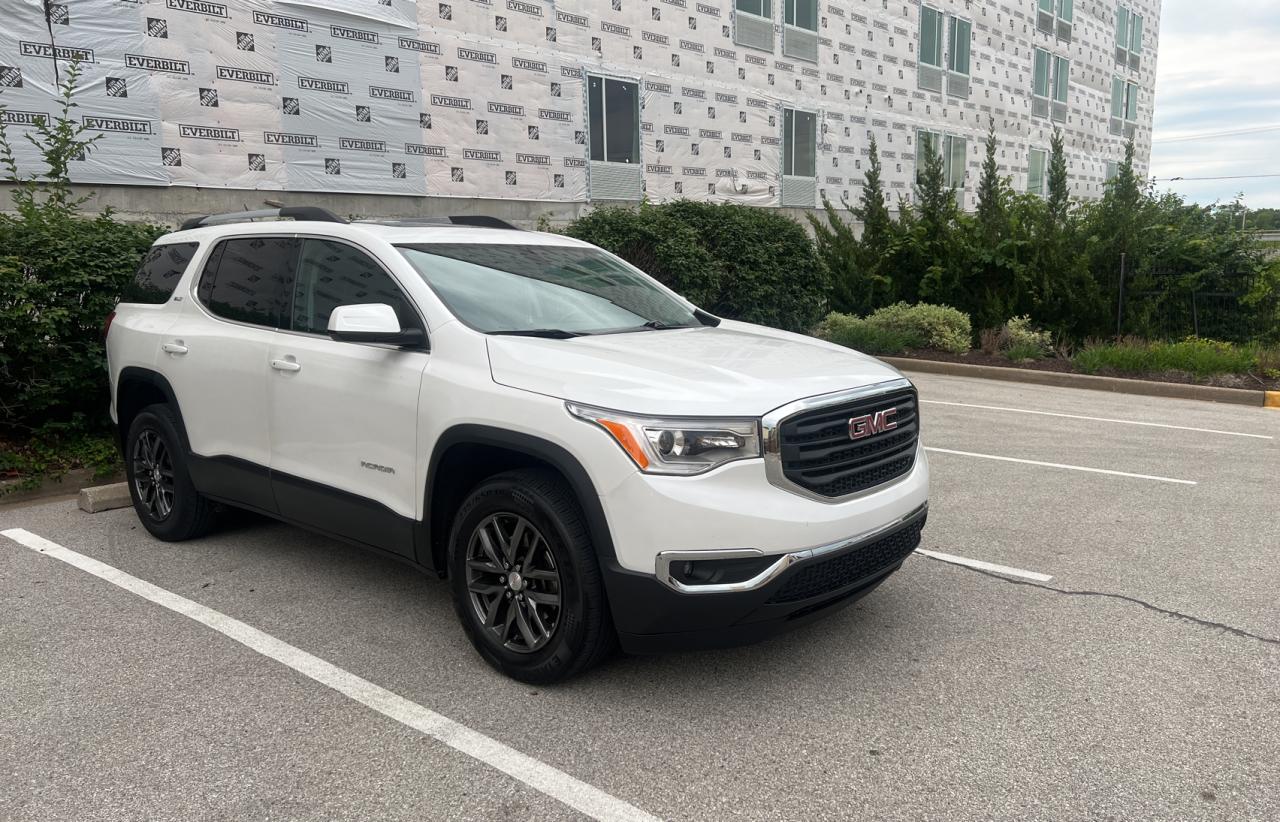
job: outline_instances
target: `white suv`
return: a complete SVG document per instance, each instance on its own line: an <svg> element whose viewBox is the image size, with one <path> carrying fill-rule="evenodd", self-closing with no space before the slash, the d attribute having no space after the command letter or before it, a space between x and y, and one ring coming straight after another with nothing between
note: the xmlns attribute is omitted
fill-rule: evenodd
<svg viewBox="0 0 1280 822"><path fill-rule="evenodd" d="M624 261L590 244L554 234L521 231L490 217L350 224L316 207L194 218L153 246L108 327L107 347L112 397L135 508L144 526L160 540L187 540L208 530L218 503L250 509L390 555L450 579L457 615L480 655L518 680L545 682L572 676L602 658L618 641L628 651L739 644L825 614L873 590L917 547L927 512L928 466L920 443L917 392L896 370L870 357L808 337L710 316Z"/></svg>

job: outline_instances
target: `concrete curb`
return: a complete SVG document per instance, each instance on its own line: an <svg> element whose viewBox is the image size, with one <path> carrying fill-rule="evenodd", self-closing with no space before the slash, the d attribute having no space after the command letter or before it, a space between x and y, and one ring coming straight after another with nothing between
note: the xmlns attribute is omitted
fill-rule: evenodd
<svg viewBox="0 0 1280 822"><path fill-rule="evenodd" d="M33 504L60 497L67 497L77 494L81 489L101 483L105 480L117 479L120 475L95 479L93 469L73 469L56 478L46 478L33 488L17 490L24 482L18 479L0 481L0 506L11 506Z"/></svg>
<svg viewBox="0 0 1280 822"><path fill-rule="evenodd" d="M1060 387L1079 388L1158 397L1198 400L1251 406L1280 408L1280 392L1149 381L1008 367L979 365L897 357L881 357L883 361L901 370L962 377L990 379Z"/></svg>
<svg viewBox="0 0 1280 822"><path fill-rule="evenodd" d="M79 491L78 500L78 507L84 512L93 513L131 506L132 502L127 482L121 482L113 484L84 488Z"/></svg>

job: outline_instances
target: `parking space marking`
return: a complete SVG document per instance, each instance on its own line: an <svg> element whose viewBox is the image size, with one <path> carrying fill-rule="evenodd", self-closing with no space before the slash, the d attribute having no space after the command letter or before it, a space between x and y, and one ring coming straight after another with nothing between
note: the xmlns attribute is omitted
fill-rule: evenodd
<svg viewBox="0 0 1280 822"><path fill-rule="evenodd" d="M22 529L7 529L0 534L34 551L50 556L172 611L195 620L262 655L276 661L392 719L433 738L493 768L594 819L656 822L657 817L544 763L240 621Z"/></svg>
<svg viewBox="0 0 1280 822"><path fill-rule="evenodd" d="M1275 436L1222 430L1140 421L1097 417L1019 408L937 400L919 400L923 404L930 404L1029 414L1072 419L1149 427L1259 439L1272 440Z"/></svg>
<svg viewBox="0 0 1280 822"><path fill-rule="evenodd" d="M948 563L1015 577L1023 578L1043 583L1051 581L1054 576L1036 572L1029 571L948 554L917 548L916 553Z"/></svg>
<svg viewBox="0 0 1280 822"><path fill-rule="evenodd" d="M1195 481L1088 467L1032 460L925 446L925 451L999 461L1100 474L1168 483L1194 486L1199 484Z"/></svg>

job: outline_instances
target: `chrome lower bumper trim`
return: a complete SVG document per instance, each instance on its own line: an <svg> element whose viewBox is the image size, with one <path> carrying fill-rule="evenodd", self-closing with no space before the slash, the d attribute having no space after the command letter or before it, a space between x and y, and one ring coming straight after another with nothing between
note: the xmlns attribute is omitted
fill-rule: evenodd
<svg viewBox="0 0 1280 822"><path fill-rule="evenodd" d="M674 578L671 573L672 564L679 562L755 558L767 556L766 552L756 549L713 549L660 552L656 559L656 573L658 581L678 592L688 594L715 594L748 592L762 588L794 565L848 549L892 530L922 514L929 506L925 503L909 513L882 526L849 538L797 551L777 555L776 560L754 577L740 582L699 585L689 585Z"/></svg>

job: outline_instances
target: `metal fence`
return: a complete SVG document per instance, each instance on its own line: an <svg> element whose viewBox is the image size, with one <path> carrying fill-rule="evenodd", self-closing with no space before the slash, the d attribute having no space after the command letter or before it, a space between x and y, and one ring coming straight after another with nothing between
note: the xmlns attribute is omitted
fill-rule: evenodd
<svg viewBox="0 0 1280 822"><path fill-rule="evenodd" d="M1269 302L1249 304L1243 299L1253 290L1255 274L1243 275L1228 283L1230 290L1200 291L1180 286L1175 275L1144 276L1145 284L1155 283L1158 288L1134 291L1121 276L1113 286L1112 304L1116 312L1117 335L1134 335L1152 339L1179 339L1190 336L1234 342L1245 342L1275 335L1280 330L1272 327L1277 316L1275 295Z"/></svg>

